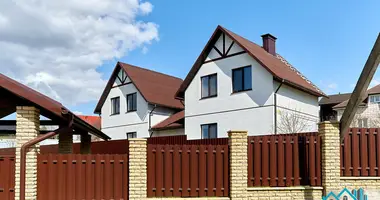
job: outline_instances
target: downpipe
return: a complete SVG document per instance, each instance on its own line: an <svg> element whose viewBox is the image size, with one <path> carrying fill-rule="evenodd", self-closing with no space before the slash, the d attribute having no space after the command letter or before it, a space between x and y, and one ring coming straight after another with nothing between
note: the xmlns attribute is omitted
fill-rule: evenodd
<svg viewBox="0 0 380 200"><path fill-rule="evenodd" d="M277 94L279 90L284 82L284 80L283 78L280 84L276 90L275 89L274 98L274 134L277 134Z"/></svg>
<svg viewBox="0 0 380 200"><path fill-rule="evenodd" d="M155 103L154 106L152 110L150 111L149 116L149 125L150 139L152 137L153 133L153 131L151 129L151 118L155 109L157 108L157 106Z"/></svg>
<svg viewBox="0 0 380 200"><path fill-rule="evenodd" d="M67 127L60 128L48 133L41 135L36 138L29 141L22 145L20 152L21 155L20 160L20 200L25 200L25 192L26 172L26 156L28 148L42 141L54 136L58 134L64 133L70 130L72 126L74 117L70 114L71 118L69 124Z"/></svg>

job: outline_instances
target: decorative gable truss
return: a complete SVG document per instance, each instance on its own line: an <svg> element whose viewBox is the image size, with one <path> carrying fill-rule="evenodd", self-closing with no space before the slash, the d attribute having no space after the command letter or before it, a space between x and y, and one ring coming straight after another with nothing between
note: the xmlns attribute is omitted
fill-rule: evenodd
<svg viewBox="0 0 380 200"><path fill-rule="evenodd" d="M246 53L244 50L229 37L224 33L222 33L217 40L211 50L204 62L205 63L211 62L230 57Z"/></svg>
<svg viewBox="0 0 380 200"><path fill-rule="evenodd" d="M123 69L120 69L113 85L113 87L116 87L124 85L131 83L131 81Z"/></svg>

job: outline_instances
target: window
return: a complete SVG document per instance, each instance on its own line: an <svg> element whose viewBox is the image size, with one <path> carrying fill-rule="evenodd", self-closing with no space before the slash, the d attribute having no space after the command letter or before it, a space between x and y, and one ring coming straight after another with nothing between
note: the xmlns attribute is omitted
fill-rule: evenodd
<svg viewBox="0 0 380 200"><path fill-rule="evenodd" d="M126 98L127 100L127 112L129 112L136 111L137 109L137 93L131 93L133 94L128 94Z"/></svg>
<svg viewBox="0 0 380 200"><path fill-rule="evenodd" d="M111 98L111 115L115 115L120 113L120 97L114 97L116 98Z"/></svg>
<svg viewBox="0 0 380 200"><path fill-rule="evenodd" d="M207 124L201 125L202 139L203 139L217 138L217 124L215 123L211 124Z"/></svg>
<svg viewBox="0 0 380 200"><path fill-rule="evenodd" d="M373 103L380 103L380 95L374 95L370 96L370 102Z"/></svg>
<svg viewBox="0 0 380 200"><path fill-rule="evenodd" d="M367 128L368 126L368 119L366 118L360 118L362 119L358 119L358 127L361 128Z"/></svg>
<svg viewBox="0 0 380 200"><path fill-rule="evenodd" d="M204 98L213 97L217 96L217 74L214 74L210 75L201 77L201 97Z"/></svg>
<svg viewBox="0 0 380 200"><path fill-rule="evenodd" d="M137 133L135 132L130 132L128 133L127 134L127 139L136 138L137 137Z"/></svg>
<svg viewBox="0 0 380 200"><path fill-rule="evenodd" d="M251 66L247 66L245 67L234 69L232 71L232 76L233 88L233 92L237 92L251 90L252 88L252 77Z"/></svg>

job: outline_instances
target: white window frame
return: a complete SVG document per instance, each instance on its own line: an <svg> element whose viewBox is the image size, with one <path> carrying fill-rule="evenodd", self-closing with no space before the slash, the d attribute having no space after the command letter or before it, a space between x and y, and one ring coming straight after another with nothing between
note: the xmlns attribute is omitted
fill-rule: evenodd
<svg viewBox="0 0 380 200"><path fill-rule="evenodd" d="M380 95L373 95L369 96L370 100L371 103L380 103Z"/></svg>

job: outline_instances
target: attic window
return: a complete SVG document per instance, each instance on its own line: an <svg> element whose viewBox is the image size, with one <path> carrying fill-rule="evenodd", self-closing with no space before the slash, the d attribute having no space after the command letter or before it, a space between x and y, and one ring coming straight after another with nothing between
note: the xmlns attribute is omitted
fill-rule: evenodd
<svg viewBox="0 0 380 200"><path fill-rule="evenodd" d="M235 69L232 70L232 78L233 88L233 92L237 92L251 90L252 88L252 75L251 66L245 66L247 67L243 67Z"/></svg>
<svg viewBox="0 0 380 200"><path fill-rule="evenodd" d="M114 97L116 98L111 98L111 115L121 114L120 113L120 97Z"/></svg>
<svg viewBox="0 0 380 200"><path fill-rule="evenodd" d="M202 98L215 97L217 96L217 74L213 74L209 75L201 77L201 96Z"/></svg>

